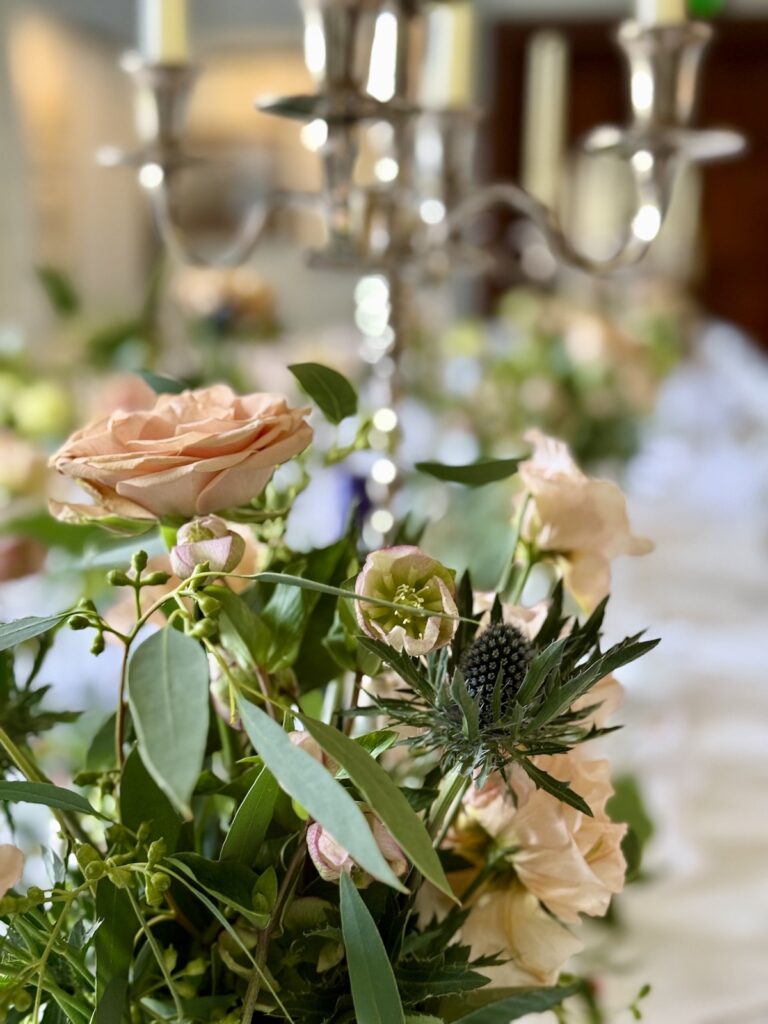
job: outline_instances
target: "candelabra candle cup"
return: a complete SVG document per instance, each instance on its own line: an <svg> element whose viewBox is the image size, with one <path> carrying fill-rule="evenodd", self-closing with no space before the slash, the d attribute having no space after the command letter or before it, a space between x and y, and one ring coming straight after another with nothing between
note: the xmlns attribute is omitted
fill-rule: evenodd
<svg viewBox="0 0 768 1024"><path fill-rule="evenodd" d="M157 162L164 166L180 160L182 156L184 128L191 94L198 75L198 70L194 65L176 64L143 64L131 71L136 89L136 123L138 133L143 143L151 150L156 150Z"/></svg>
<svg viewBox="0 0 768 1024"><path fill-rule="evenodd" d="M637 22L626 22L619 28L618 41L627 58L629 69L630 99L633 117L637 127L656 128L679 128L689 126L693 120L698 92L698 81L702 60L713 33L711 27L703 23L693 22L649 27Z"/></svg>
<svg viewBox="0 0 768 1024"><path fill-rule="evenodd" d="M304 23L304 45L305 61L318 89L328 94L351 93L364 94L371 62L377 16L382 5L380 0L301 0Z"/></svg>

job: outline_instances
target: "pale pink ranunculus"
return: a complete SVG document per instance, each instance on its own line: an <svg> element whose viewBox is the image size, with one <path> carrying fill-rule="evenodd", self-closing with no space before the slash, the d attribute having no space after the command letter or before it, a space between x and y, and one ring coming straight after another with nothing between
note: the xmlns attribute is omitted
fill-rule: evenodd
<svg viewBox="0 0 768 1024"><path fill-rule="evenodd" d="M439 562L417 547L404 545L377 550L369 554L355 583L355 592L360 596L393 602L440 615L421 615L360 601L356 602L357 619L363 631L369 636L383 641L395 649L414 657L425 655L450 643L458 626L458 611L455 601L456 590L454 574Z"/></svg>
<svg viewBox="0 0 768 1024"><path fill-rule="evenodd" d="M211 572L232 573L240 563L245 553L245 540L239 532L232 530L226 522L217 516L210 515L185 524L178 530L176 543L170 553L170 560L173 571L178 578L186 579L192 576L197 565L207 563Z"/></svg>
<svg viewBox="0 0 768 1024"><path fill-rule="evenodd" d="M344 872L354 876L355 884L360 888L368 887L372 880L371 876L361 870L345 848L334 839L330 833L317 822L313 822L308 828L306 840L309 855L319 874L325 881L338 882ZM365 816L374 838L379 849L395 875L402 878L408 870L408 863L402 850L387 828L372 813L365 811Z"/></svg>
<svg viewBox="0 0 768 1024"><path fill-rule="evenodd" d="M574 595L586 608L595 606L609 591L611 561L621 555L643 555L654 549L650 540L636 537L631 531L624 494L614 482L590 478L579 468L565 443L532 429L524 436L533 446L532 458L520 464L520 477L532 500L525 527L526 536L534 541L540 550L562 556L565 564L565 580Z"/></svg>
<svg viewBox="0 0 768 1024"><path fill-rule="evenodd" d="M95 499L96 505L53 509L57 514L102 516L107 513L138 520L178 516L191 518L246 504L262 492L276 467L301 453L312 440L312 430L305 420L308 410L290 408L284 398L271 394L236 395L229 386L220 384L175 395L159 395L151 409L128 412L118 411L77 431L51 458L51 465L65 476L73 479Z"/></svg>
<svg viewBox="0 0 768 1024"><path fill-rule="evenodd" d="M22 853L16 846L9 844L0 844L0 898L4 897L10 889L14 888L21 879L24 866L24 857Z"/></svg>

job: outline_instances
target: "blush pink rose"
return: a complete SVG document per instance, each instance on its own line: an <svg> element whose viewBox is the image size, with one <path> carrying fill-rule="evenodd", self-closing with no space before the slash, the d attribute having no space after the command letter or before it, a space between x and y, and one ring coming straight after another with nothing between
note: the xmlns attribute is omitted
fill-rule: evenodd
<svg viewBox="0 0 768 1024"><path fill-rule="evenodd" d="M118 411L77 431L51 459L51 465L62 474L74 480L96 500L96 506L55 507L55 513L68 517L114 515L140 519L153 519L171 516L191 518L246 504L262 492L276 467L304 451L314 434L305 419L309 409L291 409L284 398L271 394L236 395L229 386L221 384L176 395L159 395L150 410Z"/></svg>

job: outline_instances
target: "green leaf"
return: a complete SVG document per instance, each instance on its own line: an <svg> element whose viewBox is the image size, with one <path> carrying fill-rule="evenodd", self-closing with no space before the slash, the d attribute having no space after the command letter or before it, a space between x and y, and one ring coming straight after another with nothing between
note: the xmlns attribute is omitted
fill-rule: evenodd
<svg viewBox="0 0 768 1024"><path fill-rule="evenodd" d="M577 990L573 987L556 987L550 988L524 990L478 1009L459 1019L455 1024L506 1024L529 1014L542 1013L559 1005ZM489 990L485 995L491 995Z"/></svg>
<svg viewBox="0 0 768 1024"><path fill-rule="evenodd" d="M70 278L61 270L50 265L40 265L35 268L36 275L54 312L63 318L71 317L78 312L81 305L80 298Z"/></svg>
<svg viewBox="0 0 768 1024"><path fill-rule="evenodd" d="M168 797L155 782L144 765L138 750L134 748L127 758L123 770L120 788L120 798L121 820L125 826L135 831L144 822L150 824L150 840L165 839L167 853L173 853L176 849L183 823L182 819Z"/></svg>
<svg viewBox="0 0 768 1024"><path fill-rule="evenodd" d="M586 801L571 788L568 783L555 778L533 764L530 760L521 758L519 763L537 787L552 795L562 802L567 804L592 818L593 813Z"/></svg>
<svg viewBox="0 0 768 1024"><path fill-rule="evenodd" d="M149 637L132 655L128 670L128 694L132 718L142 760L155 782L182 814L191 818L190 800L203 764L207 743L209 716L209 676L206 656L197 642L172 628L165 628Z"/></svg>
<svg viewBox="0 0 768 1024"><path fill-rule="evenodd" d="M27 803L43 805L60 810L104 818L84 797L79 794L49 783L18 781L0 781L0 802L15 803Z"/></svg>
<svg viewBox="0 0 768 1024"><path fill-rule="evenodd" d="M516 703L524 706L530 703L536 696L549 675L560 663L563 657L569 638L564 637L544 649L532 659L528 669L523 683L515 697Z"/></svg>
<svg viewBox="0 0 768 1024"><path fill-rule="evenodd" d="M440 860L422 820L413 810L401 790L387 773L362 746L335 728L301 714L297 715L309 733L329 756L344 768L366 802L392 834L408 858L427 880L452 900L454 895L443 870Z"/></svg>
<svg viewBox="0 0 768 1024"><path fill-rule="evenodd" d="M125 998L131 966L133 961L133 944L136 927L136 921L130 901L126 892L117 888L112 882L105 878L97 884L95 911L97 918L104 922L97 932L95 938L96 964L96 996L100 1003L105 1002L105 1012L100 1019L105 1024L122 1021L125 1011ZM106 1006L117 1011L112 1017L106 1017Z"/></svg>
<svg viewBox="0 0 768 1024"><path fill-rule="evenodd" d="M252 896L259 877L248 868L241 864L213 861L194 853L180 853L168 859L174 865L196 881L209 894L249 916L255 916Z"/></svg>
<svg viewBox="0 0 768 1024"><path fill-rule="evenodd" d="M263 666L266 662L271 642L271 633L260 617L253 612L242 599L225 586L215 585L206 588L206 593L216 597L223 607L219 620L220 634L223 646L236 660L242 669L251 671L257 666Z"/></svg>
<svg viewBox="0 0 768 1024"><path fill-rule="evenodd" d="M219 857L220 861L237 861L248 866L252 865L263 842L272 817L279 788L276 780L268 768L264 767L242 801L235 814L224 842Z"/></svg>
<svg viewBox="0 0 768 1024"><path fill-rule="evenodd" d="M317 405L329 421L334 424L339 424L343 419L356 413L358 405L357 395L351 383L342 375L336 371L317 363L289 364L288 369L294 376L303 390Z"/></svg>
<svg viewBox="0 0 768 1024"><path fill-rule="evenodd" d="M425 680L418 661L412 658L403 652L399 652L381 640L361 635L357 638L359 646L368 651L385 663L418 693L425 697L431 697L431 691L427 681Z"/></svg>
<svg viewBox="0 0 768 1024"><path fill-rule="evenodd" d="M123 1020L125 1016L128 985L128 980L127 976L111 978L105 987L92 1018L90 1024L114 1024Z"/></svg>
<svg viewBox="0 0 768 1024"><path fill-rule="evenodd" d="M0 652L7 650L47 632L59 625L63 620L71 615L73 611L66 611L59 614L42 617L29 617L16 620L0 625Z"/></svg>
<svg viewBox="0 0 768 1024"><path fill-rule="evenodd" d="M348 874L343 873L340 880L342 929L357 1024L405 1024L405 1017L393 970L382 939L370 913Z"/></svg>
<svg viewBox="0 0 768 1024"><path fill-rule="evenodd" d="M156 374L147 370L141 370L139 375L153 390L157 394L180 394L187 389L188 385L181 381Z"/></svg>
<svg viewBox="0 0 768 1024"><path fill-rule="evenodd" d="M346 849L361 868L379 880L401 891L406 891L387 863L377 845L363 813L347 791L305 751L293 744L283 729L256 706L238 697L238 706L242 723L251 742L286 793L295 800Z"/></svg>
<svg viewBox="0 0 768 1024"><path fill-rule="evenodd" d="M482 460L472 464L462 465L451 465L433 462L425 462L417 463L415 467L418 471L442 481L459 483L471 487L480 487L509 478L517 472L519 465L524 459L520 458L496 460Z"/></svg>

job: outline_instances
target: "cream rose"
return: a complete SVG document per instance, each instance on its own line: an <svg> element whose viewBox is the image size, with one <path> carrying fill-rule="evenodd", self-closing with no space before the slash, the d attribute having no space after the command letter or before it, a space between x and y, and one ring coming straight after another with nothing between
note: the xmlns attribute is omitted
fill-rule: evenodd
<svg viewBox="0 0 768 1024"><path fill-rule="evenodd" d="M77 481L97 502L96 506L60 506L53 510L64 517L116 515L144 520L177 515L186 518L205 515L247 503L263 490L276 467L301 453L312 440L312 428L304 421L309 409L291 409L283 397L270 394L236 395L229 386L221 385L157 398L151 410L118 411L77 431L51 459L51 465L64 475Z"/></svg>
<svg viewBox="0 0 768 1024"><path fill-rule="evenodd" d="M564 558L566 583L578 601L586 607L593 607L610 591L610 561L621 555L642 555L654 550L649 540L634 536L630 527L624 494L614 482L589 478L576 464L566 444L533 429L524 436L534 447L532 458L522 463L519 471L522 482L532 498L530 513L525 524L525 533L541 550L558 554Z"/></svg>

